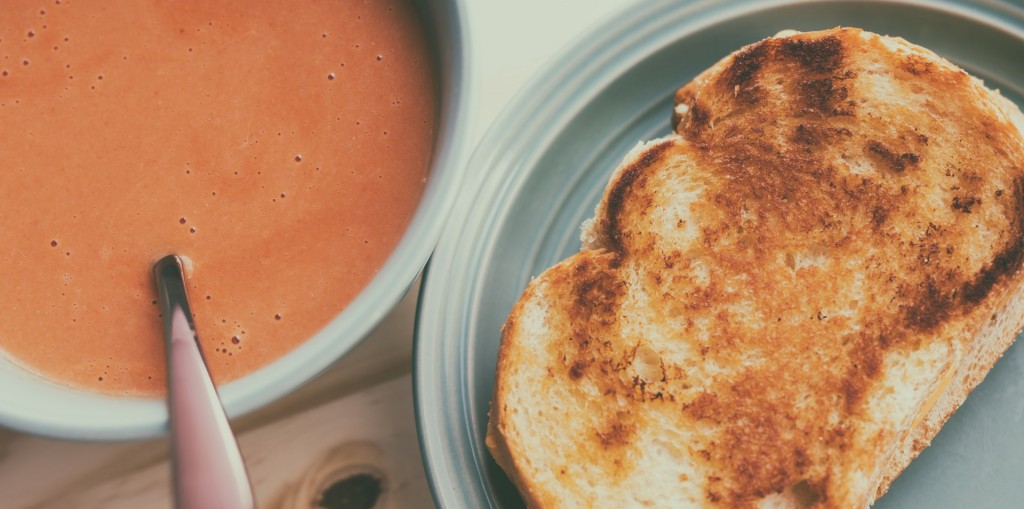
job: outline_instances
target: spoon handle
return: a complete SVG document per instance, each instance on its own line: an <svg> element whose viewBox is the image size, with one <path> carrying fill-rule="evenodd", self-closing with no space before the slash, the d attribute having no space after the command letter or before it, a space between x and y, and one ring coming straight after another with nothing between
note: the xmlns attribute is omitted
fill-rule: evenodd
<svg viewBox="0 0 1024 509"><path fill-rule="evenodd" d="M168 361L168 397L173 457L172 463L176 506L181 509L215 508L224 509L246 509L255 507L252 489L238 448L203 358L187 296L180 257L171 255L163 258L153 267L163 319Z"/></svg>

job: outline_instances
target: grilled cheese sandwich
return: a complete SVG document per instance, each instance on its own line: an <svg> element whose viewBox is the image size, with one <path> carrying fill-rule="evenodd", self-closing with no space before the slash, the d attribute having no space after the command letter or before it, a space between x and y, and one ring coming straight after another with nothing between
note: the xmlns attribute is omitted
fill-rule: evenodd
<svg viewBox="0 0 1024 509"><path fill-rule="evenodd" d="M1015 338L1024 323L1024 118L1013 104L940 56L907 42L854 29L779 35L738 50L677 91L672 135L637 146L613 173L593 219L583 226L583 250L533 280L503 325L487 445L531 507L793 507L844 508L869 506L929 441Z"/></svg>

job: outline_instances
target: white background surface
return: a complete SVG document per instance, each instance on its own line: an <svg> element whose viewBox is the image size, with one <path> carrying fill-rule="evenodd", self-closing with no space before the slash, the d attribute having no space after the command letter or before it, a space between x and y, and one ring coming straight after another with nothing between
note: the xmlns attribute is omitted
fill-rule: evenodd
<svg viewBox="0 0 1024 509"><path fill-rule="evenodd" d="M471 53L471 71L476 89L474 115L471 120L474 148L493 120L514 94L532 75L572 41L601 20L638 0L516 0L510 1L488 0L463 0L469 27L468 39Z"/></svg>

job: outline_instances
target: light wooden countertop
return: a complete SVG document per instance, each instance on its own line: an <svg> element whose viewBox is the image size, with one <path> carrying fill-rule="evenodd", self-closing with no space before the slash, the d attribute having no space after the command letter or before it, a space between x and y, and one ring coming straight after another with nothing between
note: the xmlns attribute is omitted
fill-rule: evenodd
<svg viewBox="0 0 1024 509"><path fill-rule="evenodd" d="M432 501L420 458L413 409L411 381L413 326L419 282L368 338L311 383L264 408L232 422L261 507L265 508L310 506L325 485L359 471L370 470L384 479L384 496L376 507L432 507ZM77 443L40 438L0 428L0 508L130 508L171 507L167 439L122 443ZM469 119L474 147L501 108L535 70L593 23L626 4L630 0L517 1L465 0L471 49L470 68L476 84L475 106Z"/></svg>

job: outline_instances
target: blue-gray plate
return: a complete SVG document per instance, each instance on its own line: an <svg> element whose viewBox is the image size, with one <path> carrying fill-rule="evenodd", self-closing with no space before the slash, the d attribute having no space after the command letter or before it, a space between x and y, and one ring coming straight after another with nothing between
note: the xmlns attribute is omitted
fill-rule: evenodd
<svg viewBox="0 0 1024 509"><path fill-rule="evenodd" d="M477 148L467 168L467 183L431 260L421 292L417 321L414 380L418 423L427 472L437 505L451 508L522 507L517 492L488 454L484 440L502 322L530 279L579 249L579 224L591 215L611 172L634 144L669 133L673 91L731 51L784 29L813 30L847 25L904 38L947 57L1024 108L1024 7L1020 3L944 1L683 1L641 2L601 23L559 54L510 103ZM1024 507L1024 343L1012 347L934 440L874 506L880 508Z"/></svg>

